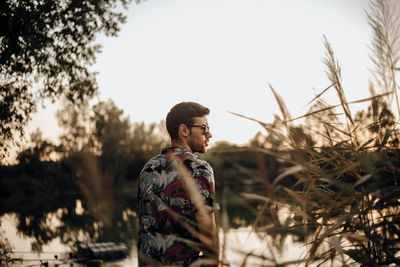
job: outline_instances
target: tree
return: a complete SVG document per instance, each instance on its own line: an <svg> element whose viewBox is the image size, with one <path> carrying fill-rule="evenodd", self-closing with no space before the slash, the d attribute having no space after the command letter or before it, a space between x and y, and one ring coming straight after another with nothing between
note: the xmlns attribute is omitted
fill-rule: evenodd
<svg viewBox="0 0 400 267"><path fill-rule="evenodd" d="M70 0L56 1L34 0L1 0L0 5L0 146L4 145L4 140L11 140L15 131L23 132L23 128L38 105L44 98L53 100L61 96L65 97L72 103L78 105L86 101L96 94L97 87L94 73L88 70L88 66L94 63L96 55L100 50L100 45L93 44L98 33L103 33L107 36L116 36L119 30L119 24L125 22L126 18L121 12L116 11L117 6L120 2L125 9L131 0Z"/></svg>
<svg viewBox="0 0 400 267"><path fill-rule="evenodd" d="M108 102L101 102L95 105L93 108L94 115L92 119L94 123L93 135L97 140L100 145L100 156L101 164L100 164L105 171L117 177L123 176L127 165L129 162L131 148L129 144L131 139L131 134L130 132L131 124L128 116L124 116L123 110L119 109L113 101L109 100Z"/></svg>
<svg viewBox="0 0 400 267"><path fill-rule="evenodd" d="M94 115L92 119L94 127L93 134L99 146L101 165L104 170L110 174L114 175L114 179L119 180L128 178L132 179L136 179L141 169L149 158L159 153L161 148L169 142L164 120L163 122L146 124L142 122L131 123L129 117L124 115L122 109L118 108L112 100L105 102L101 102L93 107L93 111Z"/></svg>
<svg viewBox="0 0 400 267"><path fill-rule="evenodd" d="M17 158L20 164L30 164L37 163L41 161L53 161L58 159L57 154L57 147L51 142L47 140L43 139L41 130L36 128L36 131L31 134L31 143L29 146L19 153Z"/></svg>
<svg viewBox="0 0 400 267"><path fill-rule="evenodd" d="M59 136L60 143L60 151L63 155L67 157L73 153L83 151L90 152L95 154L99 154L99 146L94 137L92 133L93 124L91 116L92 111L90 109L89 105L84 105L76 106L70 103L64 103L63 108L56 112L57 117L59 126L65 131Z"/></svg>

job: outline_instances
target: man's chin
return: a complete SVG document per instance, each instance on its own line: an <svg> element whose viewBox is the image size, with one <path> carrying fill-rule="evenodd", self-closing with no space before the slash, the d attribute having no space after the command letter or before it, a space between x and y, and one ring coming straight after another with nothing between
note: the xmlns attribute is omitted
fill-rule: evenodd
<svg viewBox="0 0 400 267"><path fill-rule="evenodd" d="M206 153L207 149L208 148L204 147L199 149L195 152L202 153Z"/></svg>

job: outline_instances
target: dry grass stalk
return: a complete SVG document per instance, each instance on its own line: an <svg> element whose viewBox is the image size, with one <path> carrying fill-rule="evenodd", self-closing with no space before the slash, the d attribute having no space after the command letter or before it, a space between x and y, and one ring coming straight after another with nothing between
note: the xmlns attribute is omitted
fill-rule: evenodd
<svg viewBox="0 0 400 267"><path fill-rule="evenodd" d="M309 105L313 102L318 99L329 89L336 84L334 83L333 83L326 88L320 93L318 94L310 101L303 107L305 107Z"/></svg>
<svg viewBox="0 0 400 267"><path fill-rule="evenodd" d="M278 94L276 92L270 83L269 86L277 102L283 117L285 125L286 127L287 122L291 120L291 117L289 112L281 96Z"/></svg>
<svg viewBox="0 0 400 267"><path fill-rule="evenodd" d="M256 122L261 125L264 129L268 129L272 126L270 124L266 123L263 122L253 118L240 114L233 112L229 112L228 110L228 113L230 113L236 116L247 119L248 120L250 120Z"/></svg>
<svg viewBox="0 0 400 267"><path fill-rule="evenodd" d="M111 226L114 207L113 192L113 187L102 172L96 158L89 154L84 154L78 158L75 166L76 183L87 202L90 213L101 220L105 226Z"/></svg>
<svg viewBox="0 0 400 267"><path fill-rule="evenodd" d="M285 135L280 133L281 129L279 129L276 125L268 123L265 123L253 118L240 114L233 112L228 112L236 116L250 120L256 122L262 126L267 132L281 140L285 144L287 140ZM275 118L284 125L285 123L278 117L279 118ZM252 152L257 152L257 149L256 149ZM237 150L235 151L239 151L241 150ZM230 152L228 151L227 151L225 152Z"/></svg>
<svg viewBox="0 0 400 267"><path fill-rule="evenodd" d="M316 208L319 208L319 206L317 202L311 200L288 188L284 187L283 190L285 191L291 196L298 201L300 202L298 203L308 204Z"/></svg>
<svg viewBox="0 0 400 267"><path fill-rule="evenodd" d="M292 175L302 171L306 170L308 169L301 165L296 165L285 169L280 175L275 178L273 183L271 184L275 185L281 181L284 178L290 175Z"/></svg>
<svg viewBox="0 0 400 267"><path fill-rule="evenodd" d="M200 259L196 261L189 265L189 267L193 267L210 266L214 266L219 263L218 262L212 259Z"/></svg>
<svg viewBox="0 0 400 267"><path fill-rule="evenodd" d="M353 122L350 109L349 108L341 82L341 69L338 62L335 58L333 51L330 45L325 36L324 37L324 43L326 50L326 57L323 61L327 67L328 69L326 72L328 77L332 83L333 83L345 114L347 119L353 124Z"/></svg>
<svg viewBox="0 0 400 267"><path fill-rule="evenodd" d="M191 201L195 206L198 212L198 221L202 221L204 223L201 225L197 224L199 231L196 231L192 228L187 225L184 226L190 233L196 237L211 250L216 250L214 247L214 241L212 237L217 234L205 226L207 226L212 224L211 220L207 213L204 200L201 195L199 188L194 179L185 166L178 157L172 154L171 157L171 165L180 175L183 181L183 186L189 197ZM182 224L181 220L177 220Z"/></svg>
<svg viewBox="0 0 400 267"><path fill-rule="evenodd" d="M222 206L221 223L223 231L223 239L221 249L221 256L220 258L223 265L227 262L226 256L227 244L227 236L229 228L229 219L227 209L226 199L225 194L222 195L223 199L222 202Z"/></svg>
<svg viewBox="0 0 400 267"><path fill-rule="evenodd" d="M199 216L205 217L209 218L208 217L205 210L205 204L198 187L192 176L182 162L180 162L180 159L174 155L170 155L172 159L171 164L175 170L179 173L183 181L183 184L184 188L188 194L192 202L195 206L199 213Z"/></svg>
<svg viewBox="0 0 400 267"><path fill-rule="evenodd" d="M324 111L329 110L342 106L342 104L338 104L338 105L329 106L325 108L314 111L307 113L306 114L289 120L288 122L290 122L307 117ZM366 102L382 97L392 94L394 92L389 92L385 93L373 96L366 98L361 99L349 102L346 102L347 106L349 104L353 104Z"/></svg>
<svg viewBox="0 0 400 267"><path fill-rule="evenodd" d="M297 232L304 225L304 240L311 235L312 239L308 253L304 258L308 264L331 261L332 265L339 259L344 264L353 260L366 266L386 266L385 261L400 264L398 257L398 234L392 234L389 227L398 227L398 221L390 221L398 214L398 193L391 193L392 189L397 192L398 179L393 175L399 171L391 166L398 161L398 146L393 150L387 143L396 129L397 124L379 104L383 98L393 95L398 99L397 92L400 88L395 80L394 71L398 70L398 64L400 57L400 11L389 4L394 1L375 0L370 3L372 11L368 15L370 24L374 31L374 52L378 54L374 61L376 72L379 76L385 89L382 94L376 95L372 88L370 97L348 102L341 84L341 70L330 45L324 36L324 41L326 52L325 64L327 68L326 72L332 84L311 100L307 105L317 100L331 87L335 87L340 104L321 108L291 120L283 101L270 86L279 106L287 129L287 123L306 117L317 117L319 123L325 128L326 134L321 131L313 131L328 140L329 144L318 151L315 146L310 148L306 147L293 151L290 158L268 150L258 150L269 155L273 155L285 162L283 170L272 185L272 194L267 197L248 193L242 195L247 199L263 201L263 207L257 216L256 223L258 223L267 204L274 203L278 208L292 207L291 214L301 215L301 218L290 217L283 225L277 217L276 221L258 229L283 235ZM371 147L382 151L372 153L367 147L373 140L360 135L363 130L368 129L365 123L371 119L378 125L376 135L380 134L382 140ZM371 102L372 113L353 118L348 105L364 102ZM347 130L328 121L333 113L329 111L342 106L347 123ZM288 174L292 177L292 184L283 178ZM265 128L267 124L253 119ZM296 157L300 149L304 157ZM252 256L248 254L243 264ZM356 140L361 136L362 145ZM392 187L384 183L394 183ZM293 167L286 168L289 162ZM291 133L287 130L287 139ZM328 251L323 247L328 244ZM319 119L316 114L321 114ZM389 121L384 123L382 119ZM396 255L391 254L396 251Z"/></svg>
<svg viewBox="0 0 400 267"><path fill-rule="evenodd" d="M260 177L262 178L262 181L265 188L265 193L268 195L270 195L272 191L272 185L269 179L267 170L264 164L263 160L263 156L260 152L255 149L254 148L253 152L256 158ZM253 148L255 147L250 147Z"/></svg>
<svg viewBox="0 0 400 267"><path fill-rule="evenodd" d="M199 225L193 225L195 223L190 221L185 217L178 213L167 207L166 210L173 218L193 236L199 239L202 243L208 245L206 246L212 247L213 243L213 242L210 238L196 230L195 227ZM194 247L197 244L193 244ZM191 224L194 226L189 225Z"/></svg>
<svg viewBox="0 0 400 267"><path fill-rule="evenodd" d="M323 123L324 127L328 127L328 126L333 129L336 130L336 131L341 133L348 137L351 137L351 134L337 127L333 124L326 121L321 118L318 117L318 116L312 115L316 117Z"/></svg>
<svg viewBox="0 0 400 267"><path fill-rule="evenodd" d="M373 34L371 42L372 46L371 49L373 53L370 57L374 64L374 72L372 73L376 81L383 91L387 92L391 91L395 92L396 104L400 115L400 109L394 71L400 58L400 18L399 14L400 10L398 1L381 0L370 1L369 11L367 14L368 22L372 29ZM392 98L390 98L388 102L392 103Z"/></svg>
<svg viewBox="0 0 400 267"><path fill-rule="evenodd" d="M324 129L325 127L326 134L324 134L311 128L307 126L304 126L305 129L309 130L309 131L317 134L328 141L330 145L332 145L334 144L333 140L336 143L340 141L338 140L334 140L331 135L328 128L327 128L325 124L324 125Z"/></svg>

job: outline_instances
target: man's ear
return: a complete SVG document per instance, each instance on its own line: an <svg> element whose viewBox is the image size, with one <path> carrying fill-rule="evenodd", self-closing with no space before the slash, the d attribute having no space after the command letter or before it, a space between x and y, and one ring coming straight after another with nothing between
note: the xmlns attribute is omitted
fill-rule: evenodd
<svg viewBox="0 0 400 267"><path fill-rule="evenodd" d="M184 137L186 137L190 135L190 129L184 124L180 124L178 130L179 136Z"/></svg>

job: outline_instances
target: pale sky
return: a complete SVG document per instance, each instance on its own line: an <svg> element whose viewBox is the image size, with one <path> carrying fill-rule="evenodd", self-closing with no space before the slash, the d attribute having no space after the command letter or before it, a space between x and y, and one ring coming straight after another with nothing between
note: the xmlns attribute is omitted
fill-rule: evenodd
<svg viewBox="0 0 400 267"><path fill-rule="evenodd" d="M368 6L368 0L147 0L137 5L133 3L129 6L127 23L122 25L118 38L98 38L104 49L98 56L96 64L90 68L97 71L100 90L100 100L112 99L133 121L157 122L164 119L171 106L182 101L196 101L211 109L209 122L214 141L223 140L243 144L262 128L253 122L231 115L228 111L239 113L267 122L272 122L274 114L279 114L279 108L268 87L269 82L282 97L293 117L306 113L305 104L330 84L324 72L325 68L322 62L325 51L323 47L323 33L327 37L342 68L343 84L348 101L369 97L368 84L371 66L369 45L371 32L366 19L365 11ZM28 129L40 127L45 137L55 140L59 133L54 113L58 107L49 105L35 116ZM340 101L332 93L328 100L329 104L336 104Z"/></svg>

